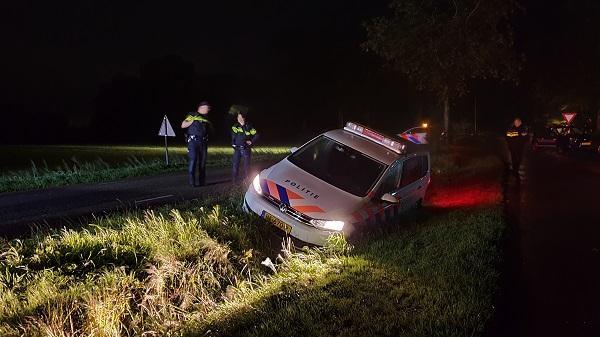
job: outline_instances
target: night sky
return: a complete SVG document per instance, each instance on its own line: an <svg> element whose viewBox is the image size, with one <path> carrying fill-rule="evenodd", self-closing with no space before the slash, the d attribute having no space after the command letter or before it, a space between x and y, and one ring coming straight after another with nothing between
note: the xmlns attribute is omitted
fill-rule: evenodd
<svg viewBox="0 0 600 337"><path fill-rule="evenodd" d="M243 104L251 107L251 117L268 142L291 140L339 126L341 120L354 119L381 127L390 125L409 126L422 119L439 119L439 110L430 94L417 92L399 75L384 67L379 59L362 51L360 45L365 36L361 23L368 18L386 13L388 1L377 0L287 1L197 1L193 3L154 1L118 2L89 1L21 1L2 5L2 75L0 79L0 109L6 130L0 137L1 143L97 143L150 142L154 140L162 115L167 114L175 126L200 100L207 99L214 105L211 117L217 127L216 141L223 140L230 120L226 114L230 104ZM548 87L560 91L594 87L598 73L599 7L592 1L563 2L551 5L549 1L522 1L523 10L515 20L518 47L527 60L518 86L477 82L471 95L454 103L455 118L470 116L475 95L482 117L481 126L496 130L517 112L531 119L552 108L539 103L548 100L535 95L535 88ZM595 102L586 104L585 109L595 110ZM575 83L566 89L564 83ZM562 83L563 87L549 84Z"/></svg>

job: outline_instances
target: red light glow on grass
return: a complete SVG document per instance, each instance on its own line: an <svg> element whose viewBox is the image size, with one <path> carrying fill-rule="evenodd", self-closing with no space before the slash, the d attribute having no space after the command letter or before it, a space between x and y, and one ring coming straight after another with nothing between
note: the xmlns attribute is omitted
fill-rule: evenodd
<svg viewBox="0 0 600 337"><path fill-rule="evenodd" d="M446 186L438 188L434 188L431 194L427 199L427 203L431 206L441 208L461 208L485 206L499 202L501 199L500 186L497 184L466 184L468 185L454 186Z"/></svg>

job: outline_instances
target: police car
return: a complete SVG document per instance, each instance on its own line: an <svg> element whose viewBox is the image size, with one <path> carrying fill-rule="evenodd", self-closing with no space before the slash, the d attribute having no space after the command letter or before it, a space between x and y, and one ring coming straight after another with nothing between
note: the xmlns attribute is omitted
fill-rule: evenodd
<svg viewBox="0 0 600 337"><path fill-rule="evenodd" d="M430 157L427 147L387 135L351 121L342 129L337 129L321 134L297 149L292 149L292 154L276 164L262 171L254 178L245 195L243 208L247 212L253 212L296 239L315 245L323 245L332 234L341 233L347 236L360 229L395 218L402 212L419 205L423 201L430 179Z"/></svg>

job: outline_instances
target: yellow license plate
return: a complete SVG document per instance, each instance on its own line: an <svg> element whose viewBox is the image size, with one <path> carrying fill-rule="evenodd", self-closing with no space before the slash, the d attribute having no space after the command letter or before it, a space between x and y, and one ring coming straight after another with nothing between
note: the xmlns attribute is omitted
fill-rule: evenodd
<svg viewBox="0 0 600 337"><path fill-rule="evenodd" d="M275 226L282 230L287 234L289 234L290 233L292 229L291 225L288 224L284 222L272 215L267 212L265 212L264 218L269 222Z"/></svg>
<svg viewBox="0 0 600 337"><path fill-rule="evenodd" d="M581 145L583 146L587 146L591 145L591 142L582 142Z"/></svg>

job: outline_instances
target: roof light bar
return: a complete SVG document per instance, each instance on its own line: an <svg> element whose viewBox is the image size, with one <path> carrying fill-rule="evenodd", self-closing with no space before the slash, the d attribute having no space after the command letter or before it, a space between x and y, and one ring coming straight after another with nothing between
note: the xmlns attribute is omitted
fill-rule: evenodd
<svg viewBox="0 0 600 337"><path fill-rule="evenodd" d="M366 127L356 123L348 121L344 129L358 135L371 140L399 154L406 154L406 145L396 140L389 138L384 135Z"/></svg>

